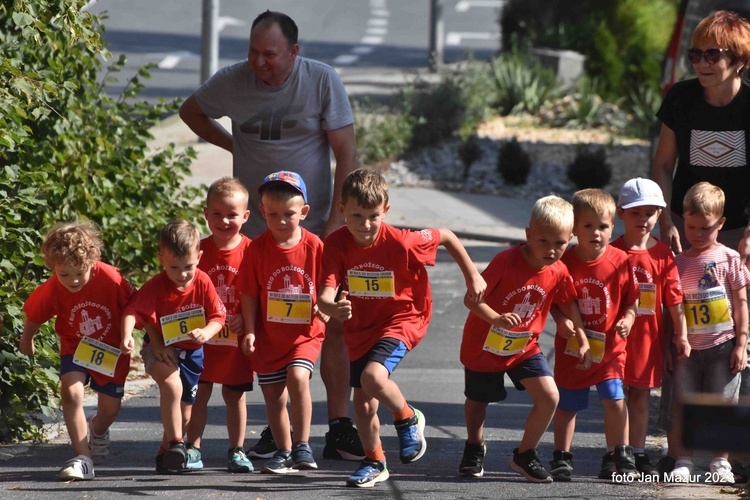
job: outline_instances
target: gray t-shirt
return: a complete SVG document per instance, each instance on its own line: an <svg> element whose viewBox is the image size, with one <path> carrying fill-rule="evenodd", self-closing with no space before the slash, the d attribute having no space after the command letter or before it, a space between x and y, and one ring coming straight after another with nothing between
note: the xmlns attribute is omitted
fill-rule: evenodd
<svg viewBox="0 0 750 500"><path fill-rule="evenodd" d="M350 125L354 121L350 103L342 82L333 68L320 62L297 56L291 75L281 86L271 87L256 78L246 60L222 68L196 91L195 96L203 112L213 118L228 116L232 123L233 147L233 175L241 180L249 190L251 217L242 232L255 238L267 227L258 209L260 198L257 189L264 177L270 173L281 170L296 171L304 179L307 189L310 212L303 222L305 228L318 235L322 232L330 210L333 190L330 149L326 132Z"/></svg>

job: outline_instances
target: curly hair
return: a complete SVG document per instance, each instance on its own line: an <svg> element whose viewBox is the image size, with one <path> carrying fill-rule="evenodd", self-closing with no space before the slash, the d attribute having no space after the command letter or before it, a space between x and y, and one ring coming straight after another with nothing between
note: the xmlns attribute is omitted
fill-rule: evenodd
<svg viewBox="0 0 750 500"><path fill-rule="evenodd" d="M48 232L42 245L41 249L44 256L46 266L51 269L59 265L68 264L80 268L88 268L101 258L101 252L103 245L99 231L93 223L86 221L77 221L79 222L60 223L53 226Z"/></svg>

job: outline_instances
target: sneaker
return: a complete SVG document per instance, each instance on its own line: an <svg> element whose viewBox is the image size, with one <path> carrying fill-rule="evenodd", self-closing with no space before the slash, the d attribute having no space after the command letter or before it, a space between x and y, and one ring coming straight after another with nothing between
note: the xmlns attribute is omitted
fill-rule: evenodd
<svg viewBox="0 0 750 500"><path fill-rule="evenodd" d="M511 469L525 477L528 481L536 483L548 483L553 481L552 477L544 468L539 461L536 450L532 448L521 454L518 448L513 449L513 459L508 463Z"/></svg>
<svg viewBox="0 0 750 500"><path fill-rule="evenodd" d="M730 463L735 479L735 483L739 484L743 484L747 483L750 478L749 476L750 470L750 466L746 467L738 460L731 460Z"/></svg>
<svg viewBox="0 0 750 500"><path fill-rule="evenodd" d="M486 452L486 444L471 444L467 441L465 444L462 459L459 468L459 475L467 477L480 477L484 475L483 463Z"/></svg>
<svg viewBox="0 0 750 500"><path fill-rule="evenodd" d="M427 445L424 435L425 422L425 418L421 411L410 406L415 413L412 417L394 422L399 441L399 454L401 462L405 464L414 462L420 459L426 451Z"/></svg>
<svg viewBox="0 0 750 500"><path fill-rule="evenodd" d="M349 477L346 482L346 486L363 487L361 488L371 487L380 482L386 481L389 477L389 473L385 462L366 459L361 462L359 467L356 472Z"/></svg>
<svg viewBox="0 0 750 500"><path fill-rule="evenodd" d="M108 428L105 432L103 436L97 436L94 434L92 424L97 415L95 412L88 420L88 442L92 455L92 460L94 464L99 464L103 462L105 458L109 453L110 436Z"/></svg>
<svg viewBox="0 0 750 500"><path fill-rule="evenodd" d="M651 465L649 457L646 453L634 453L635 463L636 469L640 472L645 476L653 476L660 473L656 470L658 469L652 465Z"/></svg>
<svg viewBox="0 0 750 500"><path fill-rule="evenodd" d="M616 472L614 458L614 452L608 452L603 455L601 465L600 471L598 475L598 479L608 480L612 480L612 474Z"/></svg>
<svg viewBox="0 0 750 500"><path fill-rule="evenodd" d="M710 464L710 470L712 478L714 484L723 485L735 484L735 478L730 464L726 458L714 458Z"/></svg>
<svg viewBox="0 0 750 500"><path fill-rule="evenodd" d="M325 434L326 444L323 451L323 457L327 459L334 459L356 461L361 461L365 459L364 450L357 431L350 418L339 418L339 423L332 425L329 431Z"/></svg>
<svg viewBox="0 0 750 500"><path fill-rule="evenodd" d="M317 469L318 467L314 459L311 448L308 443L299 443L294 445L292 450L291 457L293 463L292 468L299 470L308 470Z"/></svg>
<svg viewBox="0 0 750 500"><path fill-rule="evenodd" d="M181 473L186 469L187 453L184 443L181 441L173 441L165 452L160 449L160 451L156 458L156 469L158 473L175 474Z"/></svg>
<svg viewBox="0 0 750 500"><path fill-rule="evenodd" d="M293 463L292 461L290 451L278 450L269 460L265 462L260 472L262 473L283 474L294 472L296 472L296 469L292 468Z"/></svg>
<svg viewBox="0 0 750 500"><path fill-rule="evenodd" d="M614 457L615 469L621 480L627 482L634 481L641 478L641 472L636 468L634 455L632 447L628 445L617 445L614 450Z"/></svg>
<svg viewBox="0 0 750 500"><path fill-rule="evenodd" d="M248 473L253 471L254 469L252 462L247 457L244 451L241 447L237 447L228 450L228 471L235 473Z"/></svg>
<svg viewBox="0 0 750 500"><path fill-rule="evenodd" d="M570 481L573 469L572 462L573 458L573 454L567 451L555 450L553 453L553 459L550 463L551 468L550 468L549 472L554 481L566 482Z"/></svg>
<svg viewBox="0 0 750 500"><path fill-rule="evenodd" d="M680 458L676 462L673 470L671 473L672 482L686 483L690 482L694 469L692 459Z"/></svg>
<svg viewBox="0 0 750 500"><path fill-rule="evenodd" d="M674 458L668 455L666 455L659 459L656 465L656 470L660 477L661 481L666 481L667 475L672 472L675 467L676 462Z"/></svg>
<svg viewBox="0 0 750 500"><path fill-rule="evenodd" d="M196 447L192 444L188 443L186 446L186 464L185 469L190 471L199 470L203 469L202 455L200 449Z"/></svg>
<svg viewBox="0 0 750 500"><path fill-rule="evenodd" d="M261 432L260 438L256 444L246 450L246 456L254 458L262 458L267 459L273 457L278 450L277 446L275 442L270 428L267 425Z"/></svg>
<svg viewBox="0 0 750 500"><path fill-rule="evenodd" d="M68 481L79 480L93 480L95 476L94 469L94 465L91 459L84 455L79 455L65 462L64 467L60 469L58 476L60 480Z"/></svg>

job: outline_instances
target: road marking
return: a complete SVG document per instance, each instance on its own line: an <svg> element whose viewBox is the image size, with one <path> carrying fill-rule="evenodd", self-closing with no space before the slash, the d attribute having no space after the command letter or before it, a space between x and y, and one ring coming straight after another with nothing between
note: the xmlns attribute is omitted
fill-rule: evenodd
<svg viewBox="0 0 750 500"><path fill-rule="evenodd" d="M446 40L445 42L447 46L460 46L463 40L499 40L500 37L498 33L478 32L449 32L446 36Z"/></svg>
<svg viewBox="0 0 750 500"><path fill-rule="evenodd" d="M351 53L359 55L368 55L372 53L374 51L375 47L369 45L365 46L366 45L360 45L362 46L357 46L352 49Z"/></svg>
<svg viewBox="0 0 750 500"><path fill-rule="evenodd" d="M492 8L501 8L504 2L503 0L460 0L456 5L455 10L458 12L467 12L471 8L475 7Z"/></svg>
<svg viewBox="0 0 750 500"><path fill-rule="evenodd" d="M247 22L237 18L229 17L218 17L217 30L222 31L225 27L230 26L246 26Z"/></svg>
<svg viewBox="0 0 750 500"><path fill-rule="evenodd" d="M351 65L359 59L359 55L349 54L338 55L333 61L333 64L341 66L347 65Z"/></svg>
<svg viewBox="0 0 750 500"><path fill-rule="evenodd" d="M387 7L387 0L369 0L370 12L370 16L366 23L367 28L365 34L360 41L358 45L354 46L348 53L336 56L333 60L333 66L348 66L357 62L361 56L371 54L374 50L375 46L383 44L388 31L390 12Z"/></svg>
<svg viewBox="0 0 750 500"><path fill-rule="evenodd" d="M179 51L177 52L169 53L159 62L157 66L161 69L173 69L184 59L198 59L201 57L198 55L188 51ZM163 56L163 54L150 54L153 56Z"/></svg>

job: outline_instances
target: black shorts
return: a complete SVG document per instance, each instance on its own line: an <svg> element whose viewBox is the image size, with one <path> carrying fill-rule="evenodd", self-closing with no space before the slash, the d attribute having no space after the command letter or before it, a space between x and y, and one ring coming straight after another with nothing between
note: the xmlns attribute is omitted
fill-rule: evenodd
<svg viewBox="0 0 750 500"><path fill-rule="evenodd" d="M531 377L553 376L545 357L540 353L525 360L506 371L496 372L478 372L465 368L465 388L464 395L471 400L481 402L495 402L504 400L508 396L504 384L504 377L506 372L517 390L521 391L525 389L521 382L523 379Z"/></svg>

